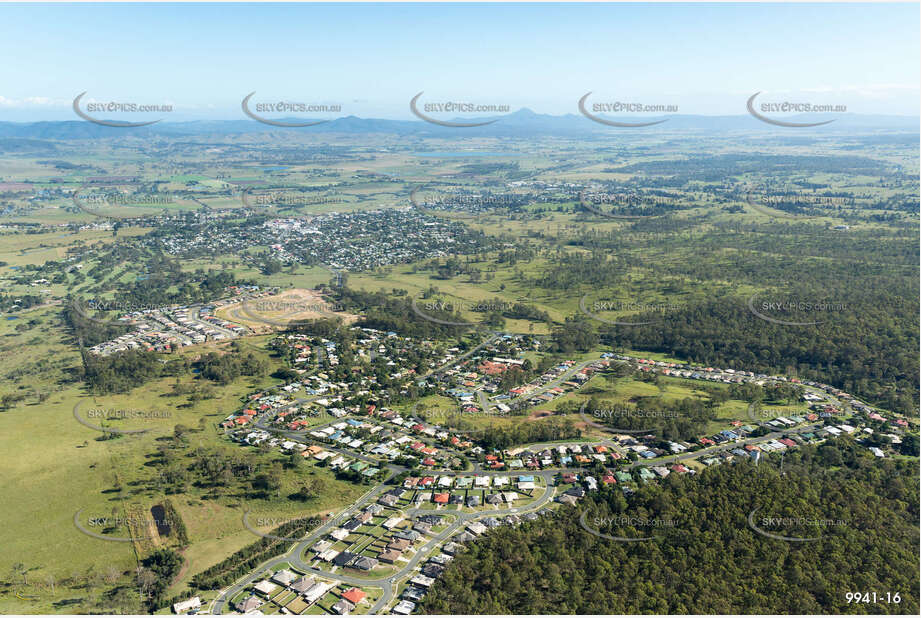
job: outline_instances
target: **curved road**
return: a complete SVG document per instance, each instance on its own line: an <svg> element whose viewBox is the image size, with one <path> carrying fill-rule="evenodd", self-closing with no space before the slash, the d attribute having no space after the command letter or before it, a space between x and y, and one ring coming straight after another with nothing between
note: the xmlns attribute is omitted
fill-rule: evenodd
<svg viewBox="0 0 921 618"><path fill-rule="evenodd" d="M297 543L285 553L263 563L253 572L221 592L212 604L212 614L220 614L227 603L243 589L262 577L265 571L283 563L288 563L302 571L329 579L338 580L350 585L382 588L382 596L367 613L376 614L392 601L394 593L394 584L409 575L423 559L427 558L435 548L456 533L469 522L482 518L531 512L543 508L553 497L556 489L549 482L557 472L549 470L532 474L543 477L547 483L544 492L536 501L524 507L504 508L478 512L444 511L415 508L406 510L406 514L411 517L422 514L435 514L454 517L455 521L447 528L434 536L417 550L409 562L397 572L389 576L380 578L364 578L341 574L311 567L301 559L301 555L318 540L376 498L387 486L387 480L374 488L342 513L326 522ZM388 480L398 473L394 472Z"/></svg>

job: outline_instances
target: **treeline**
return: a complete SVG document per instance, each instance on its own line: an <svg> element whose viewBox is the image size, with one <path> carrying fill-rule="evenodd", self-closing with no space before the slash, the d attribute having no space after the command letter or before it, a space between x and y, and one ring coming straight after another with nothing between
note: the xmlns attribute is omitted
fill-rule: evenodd
<svg viewBox="0 0 921 618"><path fill-rule="evenodd" d="M152 613L163 605L163 595L170 585L173 579L179 572L184 562L183 557L174 550L167 548L159 548L150 554L141 561L141 565L137 572L138 584L145 597L145 606L148 612Z"/></svg>
<svg viewBox="0 0 921 618"><path fill-rule="evenodd" d="M116 352L105 357L82 350L83 366L82 377L91 391L98 394L125 393L152 380L167 377L187 375L193 367L199 370L201 378L224 385L242 376L264 376L268 370L268 363L250 352L226 354L207 353L196 364L183 357L176 358L145 350L129 350ZM185 394L190 389L174 386L174 394Z"/></svg>
<svg viewBox="0 0 921 618"><path fill-rule="evenodd" d="M795 317L780 316L787 321L820 321L815 325L793 325L773 323L757 317L749 309L745 299L716 299L670 311L666 316L649 313L637 315L635 321L652 323L634 326L601 327L602 342L617 348L641 349L664 353L698 364L769 373L777 372L828 383L885 408L909 414L918 406L919 369L917 324L907 319L908 306L894 297L867 295L856 291L848 297L847 309L842 311L802 313ZM775 299L801 298L815 299L823 296L782 294Z"/></svg>
<svg viewBox="0 0 921 618"><path fill-rule="evenodd" d="M201 377L225 385L242 376L265 376L268 370L268 363L250 352L234 354L219 354L212 352L202 356L195 366L199 369Z"/></svg>
<svg viewBox="0 0 921 618"><path fill-rule="evenodd" d="M223 587L251 572L261 563L284 552L293 542L274 538L263 537L239 550L221 562L192 577L190 587L203 590L215 590ZM272 536L288 538L298 538L306 535L319 524L316 518L303 518L287 522L269 532Z"/></svg>
<svg viewBox="0 0 921 618"><path fill-rule="evenodd" d="M114 353L108 356L99 356L83 351L83 378L91 392L98 394L125 393L151 380L170 375L178 375L182 362L162 363L158 354L144 350L128 350Z"/></svg>
<svg viewBox="0 0 921 618"><path fill-rule="evenodd" d="M699 181L712 182L721 182L728 177L756 173L767 175L772 174L788 175L793 168L799 174L805 175L826 173L864 175L879 175L886 172L886 166L884 162L867 157L852 155L793 155L744 153L644 161L613 168L619 173L639 173L670 176L690 176Z"/></svg>
<svg viewBox="0 0 921 618"><path fill-rule="evenodd" d="M363 314L363 319L359 322L359 326L381 330L398 332L402 336L441 339L457 338L471 327L441 324L424 318L413 309L412 299L406 296L393 296L380 292L368 292L337 287L334 291L336 301L343 304L347 310ZM456 313L436 306L431 308L425 304L426 300L417 300L416 304L420 311L428 316L448 322L465 322L470 320Z"/></svg>
<svg viewBox="0 0 921 618"><path fill-rule="evenodd" d="M563 507L556 515L514 527L498 527L479 538L451 563L421 603L425 614L918 614L918 470L916 461L875 460L865 449L846 439L786 452L782 476L775 459L716 466L695 476L674 474L627 497L615 487L587 495L577 507ZM900 603L877 602L848 604L847 592L900 593ZM758 529L781 536L818 539L810 542L789 542L760 534L749 525L750 517ZM652 537L646 542L618 542L586 530L622 538Z"/></svg>
<svg viewBox="0 0 921 618"><path fill-rule="evenodd" d="M686 398L675 401L667 401L654 397L639 397L629 406L593 396L585 405L584 409L574 403L558 411L577 412L581 410L583 415L593 422L605 425L612 430L649 433L669 441L684 440L692 440L703 434L709 422L716 420L719 403L712 398Z"/></svg>
<svg viewBox="0 0 921 618"><path fill-rule="evenodd" d="M114 339L127 333L131 330L131 326L112 323L109 321L117 319L110 316L97 318L97 314L75 299L68 299L62 310L62 316L66 325L71 329L75 339L87 347L91 347L103 342Z"/></svg>
<svg viewBox="0 0 921 618"><path fill-rule="evenodd" d="M161 504L163 508L165 521L169 522L170 532L170 537L176 540L180 547L186 547L189 541L187 528L184 521L170 499L164 499Z"/></svg>
<svg viewBox="0 0 921 618"><path fill-rule="evenodd" d="M508 426L498 426L490 427L489 431L476 436L477 442L486 449L504 449L521 444L535 443L578 438L582 437L582 431L569 419L553 419L544 421L521 423Z"/></svg>
<svg viewBox="0 0 921 618"><path fill-rule="evenodd" d="M37 295L13 295L0 293L0 312L4 313L23 310L39 305L43 302L42 297Z"/></svg>

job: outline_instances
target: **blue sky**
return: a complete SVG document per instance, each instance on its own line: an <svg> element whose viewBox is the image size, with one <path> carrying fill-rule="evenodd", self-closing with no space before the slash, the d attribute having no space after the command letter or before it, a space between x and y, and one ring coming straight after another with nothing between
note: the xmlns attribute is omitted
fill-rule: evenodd
<svg viewBox="0 0 921 618"><path fill-rule="evenodd" d="M242 118L240 99L254 90L258 100L341 104L343 115L410 119L409 98L423 90L428 101L445 100L527 107L541 113L577 113L576 101L590 90L594 100L678 105L680 113L743 114L746 97L761 90L775 99L847 105L850 112L919 115L919 4L442 4L152 4L0 5L0 120L75 119L69 103L85 90L89 99L173 104L171 119Z"/></svg>

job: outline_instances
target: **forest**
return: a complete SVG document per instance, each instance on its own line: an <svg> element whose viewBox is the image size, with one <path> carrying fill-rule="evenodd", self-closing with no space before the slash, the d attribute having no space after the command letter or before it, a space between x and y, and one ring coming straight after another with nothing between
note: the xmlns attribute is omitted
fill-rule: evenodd
<svg viewBox="0 0 921 618"><path fill-rule="evenodd" d="M426 614L897 614L918 614L918 471L916 463L891 459L877 460L847 438L786 453L782 474L774 457L760 462L715 466L696 476L673 474L626 497L617 487L587 494L580 504L516 527L501 526L486 533L453 560L421 604ZM847 592L899 592L900 603L848 604ZM755 510L757 529L793 538L816 538L809 542L780 540L761 533L749 524ZM645 541L619 542L598 534L626 538L649 538ZM790 524L781 528L764 521Z"/></svg>

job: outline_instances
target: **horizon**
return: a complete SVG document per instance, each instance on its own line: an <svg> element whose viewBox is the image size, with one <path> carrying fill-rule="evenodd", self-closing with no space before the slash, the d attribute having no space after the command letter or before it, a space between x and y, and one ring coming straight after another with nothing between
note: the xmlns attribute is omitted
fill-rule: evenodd
<svg viewBox="0 0 921 618"><path fill-rule="evenodd" d="M554 116L578 114L577 102L590 91L594 102L625 102L676 108L678 115L704 116L744 115L747 97L762 91L762 100L835 105L857 115L919 116L921 71L917 25L921 13L917 4L530 4L276 4L209 3L203 4L100 4L54 5L55 21L44 20L49 4L5 4L2 53L22 60L0 67L0 121L29 122L78 119L71 106L76 95L86 92L83 104L118 102L171 106L166 122L197 120L245 120L240 101L255 92L254 103L291 102L340 107L338 113L310 117L415 120L408 103L422 91L421 103L454 102L523 109ZM140 114L108 115L127 122ZM502 114L472 113L464 118L494 117ZM461 114L440 113L443 120Z"/></svg>

